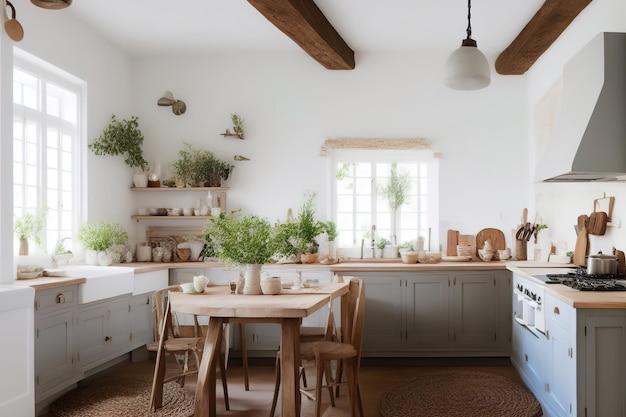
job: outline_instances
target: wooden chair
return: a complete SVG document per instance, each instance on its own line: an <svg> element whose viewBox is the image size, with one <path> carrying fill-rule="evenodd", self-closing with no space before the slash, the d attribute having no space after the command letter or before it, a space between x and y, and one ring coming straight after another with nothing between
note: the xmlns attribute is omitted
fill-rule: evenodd
<svg viewBox="0 0 626 417"><path fill-rule="evenodd" d="M362 279L351 277L349 285L347 316L343 322L345 327L342 333L344 340L340 341L322 341L314 343L313 348L316 366L316 384L315 388L316 408L316 416L319 417L321 412L321 400L322 388L329 388L331 400L333 397L332 388L344 384L339 373L337 378L332 379L330 361L337 361L343 365L340 369L344 369L347 374L348 392L352 416L356 417L358 408L358 416L363 417L363 411L358 383L363 335L365 296L365 285ZM326 385L322 383L325 374Z"/></svg>
<svg viewBox="0 0 626 417"><path fill-rule="evenodd" d="M169 354L174 360L178 367L178 371L170 371L171 375L167 376L167 372L164 371L162 384L175 380L183 387L187 375L197 374L202 355L204 344L204 337L196 316L193 316L193 336L186 336L181 334L181 327L175 314L170 312L168 297L169 292L181 292L181 285L172 285L156 291L154 295L155 315L155 341L148 346L149 350L158 352L160 346L162 346L163 354ZM229 402L226 375L224 351L221 352L219 363L226 410L229 410ZM160 401L156 401L155 394L162 398L162 385L157 388L157 366L155 366L155 375L153 381L151 404L152 411L161 406ZM191 366L190 358L195 360L195 366ZM157 356L157 362L162 359Z"/></svg>

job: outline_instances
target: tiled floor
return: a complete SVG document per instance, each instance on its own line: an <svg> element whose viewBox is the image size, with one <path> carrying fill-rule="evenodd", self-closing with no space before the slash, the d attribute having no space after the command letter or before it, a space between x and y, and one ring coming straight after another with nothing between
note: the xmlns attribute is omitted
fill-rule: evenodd
<svg viewBox="0 0 626 417"><path fill-rule="evenodd" d="M462 367L466 369L477 369L487 372L492 372L519 381L519 377L516 371L510 364L507 358L488 359L474 358L457 359L453 358L441 358L437 359L381 359L373 360L364 359L361 369L360 380L365 417L379 416L378 404L383 393L392 386L425 372L443 367ZM218 400L217 415L243 417L268 417L274 388L274 369L270 361L250 366L250 391L246 392L243 388L243 375L242 368L232 361L227 372L231 411L225 411L221 389L217 390ZM153 374L154 360L126 364L114 370L113 374L138 373ZM345 393L339 400L335 409L328 407L326 394L322 409L325 417L344 415L348 415L347 397ZM303 397L302 404L302 416L314 416L313 402ZM189 381L185 388L194 391L195 381ZM309 381L313 381L313 370L308 370Z"/></svg>

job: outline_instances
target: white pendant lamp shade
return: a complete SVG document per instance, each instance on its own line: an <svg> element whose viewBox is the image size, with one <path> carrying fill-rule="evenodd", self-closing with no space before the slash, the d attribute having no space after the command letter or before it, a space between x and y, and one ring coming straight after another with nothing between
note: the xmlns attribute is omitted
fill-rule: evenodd
<svg viewBox="0 0 626 417"><path fill-rule="evenodd" d="M490 83L490 71L489 64L483 53L478 50L476 41L471 38L471 0L468 0L467 13L468 25L466 30L467 36L462 42L462 46L452 53L446 62L444 76L444 82L447 87L458 90L475 90L487 87Z"/></svg>
<svg viewBox="0 0 626 417"><path fill-rule="evenodd" d="M447 87L458 90L475 90L487 87L490 83L490 70L488 61L482 52L476 47L476 43L468 44L467 39L463 41L463 45L453 52L447 60L445 68L444 82Z"/></svg>

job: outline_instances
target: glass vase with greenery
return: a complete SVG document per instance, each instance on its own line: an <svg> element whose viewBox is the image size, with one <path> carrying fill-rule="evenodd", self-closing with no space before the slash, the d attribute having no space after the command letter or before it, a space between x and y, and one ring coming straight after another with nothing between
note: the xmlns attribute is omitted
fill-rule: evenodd
<svg viewBox="0 0 626 417"><path fill-rule="evenodd" d="M408 172L400 172L395 161L391 166L389 181L383 186L378 188L378 193L387 199L392 213L392 237L397 241L397 214L399 209L407 200L411 185L411 180Z"/></svg>
<svg viewBox="0 0 626 417"><path fill-rule="evenodd" d="M34 213L32 212L26 212L20 217L14 219L14 231L20 243L19 255L24 256L29 254L28 240L33 239L37 245L41 245L41 239L40 234L45 226L47 220L48 208L43 206L37 208Z"/></svg>

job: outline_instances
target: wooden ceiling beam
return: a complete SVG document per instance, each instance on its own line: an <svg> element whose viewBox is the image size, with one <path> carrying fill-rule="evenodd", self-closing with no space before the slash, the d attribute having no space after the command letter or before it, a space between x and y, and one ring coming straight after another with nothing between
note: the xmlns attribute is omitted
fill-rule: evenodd
<svg viewBox="0 0 626 417"><path fill-rule="evenodd" d="M498 57L495 64L496 71L500 74L507 75L519 75L524 74L561 34L578 15L592 0L546 0L541 7L514 40Z"/></svg>
<svg viewBox="0 0 626 417"><path fill-rule="evenodd" d="M288 36L312 57L328 69L340 69L347 70L355 68L354 52L341 37L317 6L313 0L248 0L248 2L270 21L276 27Z"/></svg>

